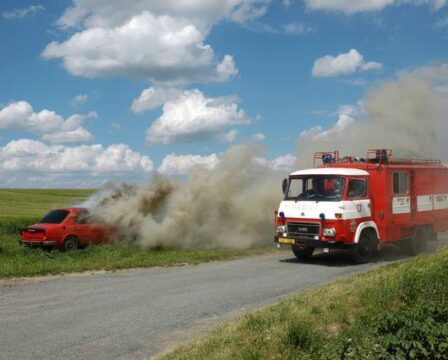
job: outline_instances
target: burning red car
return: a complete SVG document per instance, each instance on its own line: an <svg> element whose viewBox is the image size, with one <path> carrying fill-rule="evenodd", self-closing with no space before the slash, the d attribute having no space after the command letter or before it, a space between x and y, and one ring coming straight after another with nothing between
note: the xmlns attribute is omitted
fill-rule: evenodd
<svg viewBox="0 0 448 360"><path fill-rule="evenodd" d="M20 232L21 238L19 242L24 245L46 247L56 247L63 251L75 249L84 247L89 244L97 244L106 241L110 233L110 228L104 223L95 222L89 214L88 210L84 208L61 208L49 211L37 224L30 225L24 228Z"/></svg>

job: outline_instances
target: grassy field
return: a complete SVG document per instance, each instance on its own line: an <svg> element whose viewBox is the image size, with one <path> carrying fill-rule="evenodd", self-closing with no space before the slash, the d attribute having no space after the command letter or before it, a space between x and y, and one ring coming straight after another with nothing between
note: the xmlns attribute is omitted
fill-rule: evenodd
<svg viewBox="0 0 448 360"><path fill-rule="evenodd" d="M18 245L19 229L29 224L35 223L49 210L55 207L68 206L78 203L88 197L95 190L73 189L0 189L0 278L52 274L93 270L112 270L141 267L162 266L170 266L182 264L195 264L210 261L227 259L266 252L266 249L235 250L215 249L203 250L161 249L157 250L141 249L132 246L118 245L89 246L85 249L66 253L62 253L56 250L50 252L39 249L30 249Z"/></svg>
<svg viewBox="0 0 448 360"><path fill-rule="evenodd" d="M448 359L448 248L432 255L424 255L307 291L277 304L246 315L236 322L231 322L215 330L207 336L189 344L177 348L162 359L362 359Z"/></svg>
<svg viewBox="0 0 448 360"><path fill-rule="evenodd" d="M96 190L90 189L8 189L4 188L0 190L0 219L13 217L20 218L35 218L41 217L50 209L57 207L74 205L85 199Z"/></svg>

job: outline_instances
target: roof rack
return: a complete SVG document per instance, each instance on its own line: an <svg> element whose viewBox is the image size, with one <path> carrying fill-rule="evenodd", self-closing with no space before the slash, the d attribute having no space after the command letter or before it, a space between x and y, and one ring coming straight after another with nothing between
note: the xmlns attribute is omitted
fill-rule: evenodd
<svg viewBox="0 0 448 360"><path fill-rule="evenodd" d="M313 162L314 168L319 160L322 163L316 165L330 166L333 164L349 163L384 164L402 164L425 165L440 165L442 164L441 160L408 158L397 158L392 156L392 149L372 149L368 150L365 158L361 158L354 156L345 156L341 158L340 155L339 150L328 152L314 152Z"/></svg>
<svg viewBox="0 0 448 360"><path fill-rule="evenodd" d="M367 151L367 161L373 163L377 163L382 164L386 163L391 164L412 164L419 165L417 164L424 165L441 165L441 160L428 159L406 158L402 158L392 157L392 149L372 149Z"/></svg>

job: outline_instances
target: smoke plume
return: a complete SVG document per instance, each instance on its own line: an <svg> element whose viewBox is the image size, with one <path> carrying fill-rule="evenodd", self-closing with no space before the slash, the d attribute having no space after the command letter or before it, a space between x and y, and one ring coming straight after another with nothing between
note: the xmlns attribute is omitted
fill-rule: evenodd
<svg viewBox="0 0 448 360"><path fill-rule="evenodd" d="M303 132L298 139L298 166L309 165L314 151L322 151L341 150L341 154L363 156L369 148L391 148L395 156L429 157L440 158L446 160L448 152L448 63L436 66L429 66L401 73L394 79L382 82L370 90L358 106L341 107L338 122L331 128L325 130L318 126Z"/></svg>
<svg viewBox="0 0 448 360"><path fill-rule="evenodd" d="M208 170L202 167L196 167L190 173L187 180L183 182L156 176L148 183L142 186L110 183L90 198L84 206L88 207L94 216L118 228L120 232L118 238L122 241L133 242L143 247L177 246L185 248L244 248L266 245L272 243L273 229L273 212L281 198L280 175L274 171L254 160L259 151L256 146L246 145L232 146L223 156L213 170Z"/></svg>
<svg viewBox="0 0 448 360"><path fill-rule="evenodd" d="M177 246L185 248L213 248L217 247L242 248L272 244L273 226L273 212L281 198L280 180L283 174L277 172L260 160L260 149L251 145L240 145L231 147L220 159L217 165L211 170L200 167L193 168L184 182L156 176L148 183L142 186L110 183L89 199L85 205L90 208L93 215L114 226L119 230L119 240L134 243L143 247ZM340 149L342 153L362 156L368 148L392 148L396 155L447 159L448 141L446 134L448 129L448 63L401 73L394 79L380 83L369 91L360 105L341 107L339 119L335 126L325 130L320 127L315 127L303 132L298 139L298 168L309 166L314 151L326 151Z"/></svg>

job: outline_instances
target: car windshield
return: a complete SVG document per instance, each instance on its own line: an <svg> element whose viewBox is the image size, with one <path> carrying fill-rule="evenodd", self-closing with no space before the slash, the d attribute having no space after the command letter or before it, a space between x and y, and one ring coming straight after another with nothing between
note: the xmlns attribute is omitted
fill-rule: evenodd
<svg viewBox="0 0 448 360"><path fill-rule="evenodd" d="M60 223L66 218L69 213L69 211L65 210L52 210L46 214L39 223L59 224Z"/></svg>
<svg viewBox="0 0 448 360"><path fill-rule="evenodd" d="M341 176L331 175L311 175L309 176L303 176L290 178L287 190L285 196L285 200L306 201L340 201L344 193L345 185L345 178Z"/></svg>

